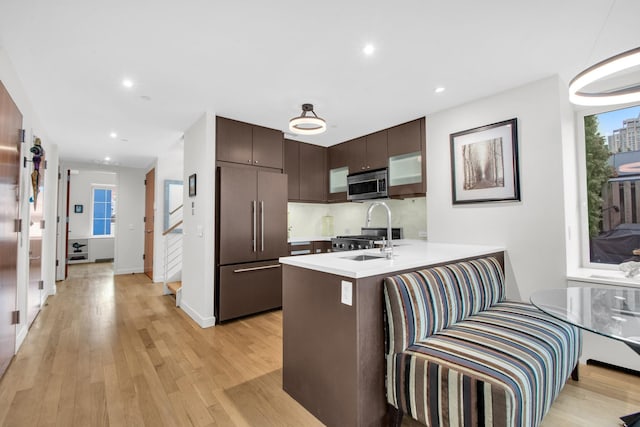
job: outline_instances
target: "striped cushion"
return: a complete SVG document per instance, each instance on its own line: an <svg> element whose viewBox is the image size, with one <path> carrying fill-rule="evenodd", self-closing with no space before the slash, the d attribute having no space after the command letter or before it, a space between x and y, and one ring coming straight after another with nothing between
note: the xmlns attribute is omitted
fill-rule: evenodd
<svg viewBox="0 0 640 427"><path fill-rule="evenodd" d="M402 322L390 322L390 347L398 352L415 342L425 338L471 315L479 312L504 299L503 273L500 265L494 257L480 259L422 270L386 278L384 290L387 312L391 314L390 319L402 319Z"/></svg>
<svg viewBox="0 0 640 427"><path fill-rule="evenodd" d="M580 351L580 334L578 329L544 314L528 304L517 302L503 302L412 345L403 352L394 355L388 360L387 397L389 402L414 418L428 425L466 425L463 421L470 421L472 425L538 426L577 363Z"/></svg>
<svg viewBox="0 0 640 427"><path fill-rule="evenodd" d="M495 258L484 258L387 278L384 288L388 338L387 357L387 398L389 403L429 426L485 425L504 426L537 426L576 365L581 348L581 337L578 329L548 316L526 303L504 301L503 271Z"/></svg>

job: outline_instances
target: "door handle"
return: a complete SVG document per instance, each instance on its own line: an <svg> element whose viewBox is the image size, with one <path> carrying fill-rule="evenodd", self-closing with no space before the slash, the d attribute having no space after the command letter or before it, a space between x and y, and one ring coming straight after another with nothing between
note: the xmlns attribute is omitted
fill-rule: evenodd
<svg viewBox="0 0 640 427"><path fill-rule="evenodd" d="M255 271L269 269L282 267L281 266L280 264L271 264L273 265L259 266L257 267L243 268L232 271L235 273L238 273Z"/></svg>
<svg viewBox="0 0 640 427"><path fill-rule="evenodd" d="M252 244L253 248L253 252L257 252L257 213L256 200L253 200L252 203L253 228Z"/></svg>
<svg viewBox="0 0 640 427"><path fill-rule="evenodd" d="M264 201L260 201L261 217L261 251L264 252Z"/></svg>

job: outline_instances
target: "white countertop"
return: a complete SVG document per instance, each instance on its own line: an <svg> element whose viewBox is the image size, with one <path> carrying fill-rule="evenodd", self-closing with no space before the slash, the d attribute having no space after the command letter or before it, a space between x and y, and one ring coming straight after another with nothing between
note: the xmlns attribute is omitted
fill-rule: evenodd
<svg viewBox="0 0 640 427"><path fill-rule="evenodd" d="M392 260L382 258L363 261L357 261L345 258L361 254L382 255L378 249L335 252L319 254L287 257L282 257L279 261L283 264L309 269L352 278L361 278L392 273L398 271L410 269L428 265L443 263L454 260L479 256L497 252L504 251L504 247L438 243L416 240L404 239L402 240L394 240L394 256Z"/></svg>

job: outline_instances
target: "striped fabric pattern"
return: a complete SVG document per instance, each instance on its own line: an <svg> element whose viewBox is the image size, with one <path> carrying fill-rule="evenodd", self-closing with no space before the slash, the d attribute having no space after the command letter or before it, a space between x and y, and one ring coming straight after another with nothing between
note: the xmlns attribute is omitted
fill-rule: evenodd
<svg viewBox="0 0 640 427"><path fill-rule="evenodd" d="M387 401L426 426L538 426L577 363L581 348L581 337L578 329L544 314L528 303L504 301L504 290L495 288L496 282L503 288L502 271L494 258L456 264L388 278L385 282L385 297L389 343L387 358ZM426 326L430 320L438 318L452 319L434 333L422 335L423 331L433 330ZM454 297L452 309L446 308L447 297L424 299L424 295L434 295L439 289ZM482 302L457 300L456 298L474 298L478 291ZM450 288L460 282L461 291ZM425 313L429 310L440 310L440 313ZM489 289L478 289L485 283ZM436 300L437 304L422 302ZM450 282L445 285L445 275Z"/></svg>

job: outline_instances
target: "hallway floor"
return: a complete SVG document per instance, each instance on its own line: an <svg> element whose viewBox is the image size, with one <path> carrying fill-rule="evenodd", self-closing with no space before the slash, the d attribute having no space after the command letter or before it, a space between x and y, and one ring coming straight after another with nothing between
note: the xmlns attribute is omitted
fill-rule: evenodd
<svg viewBox="0 0 640 427"><path fill-rule="evenodd" d="M280 310L202 330L178 308L172 296L162 296L162 284L152 284L144 274L113 276L111 263L99 264L81 264L70 266L69 279L57 284L57 295L50 298L33 325L23 345L0 384L0 426L317 426L322 425L282 390L282 314ZM543 423L543 427L566 426L618 426L617 416L640 409L640 378L589 366L582 366L580 382L569 382ZM411 420L405 420L403 426L415 426Z"/></svg>

